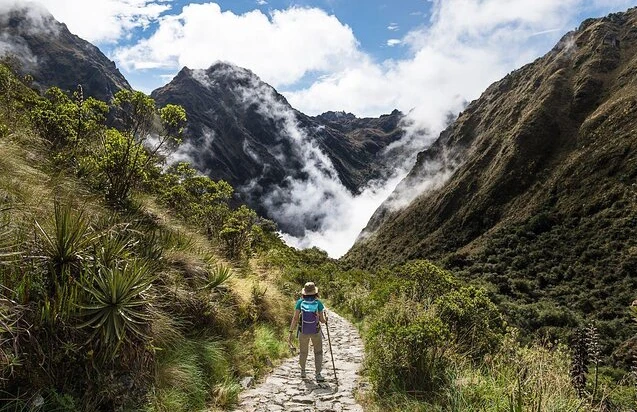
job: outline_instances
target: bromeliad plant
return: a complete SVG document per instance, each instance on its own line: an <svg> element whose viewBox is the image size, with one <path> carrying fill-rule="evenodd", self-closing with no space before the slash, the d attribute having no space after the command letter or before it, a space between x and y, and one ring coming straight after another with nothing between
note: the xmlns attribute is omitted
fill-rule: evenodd
<svg viewBox="0 0 637 412"><path fill-rule="evenodd" d="M79 272L80 261L85 260L89 249L97 236L92 229L83 211L77 212L69 205L62 205L55 201L54 208L54 217L50 228L45 229L38 221L34 222L41 239L39 247L44 259L48 261L56 275L61 278L63 273L74 275Z"/></svg>
<svg viewBox="0 0 637 412"><path fill-rule="evenodd" d="M200 289L214 290L218 288L232 277L233 273L229 266L219 263L208 273L207 283Z"/></svg>
<svg viewBox="0 0 637 412"><path fill-rule="evenodd" d="M96 266L93 272L85 275L81 285L86 294L86 303L81 306L81 315L88 319L79 326L93 328L93 337L98 337L99 344L104 353L114 357L123 343L132 343L149 339L149 323L152 318L151 311L151 297L147 293L156 277L148 263L137 260L133 260L125 263L121 268L113 267Z"/></svg>

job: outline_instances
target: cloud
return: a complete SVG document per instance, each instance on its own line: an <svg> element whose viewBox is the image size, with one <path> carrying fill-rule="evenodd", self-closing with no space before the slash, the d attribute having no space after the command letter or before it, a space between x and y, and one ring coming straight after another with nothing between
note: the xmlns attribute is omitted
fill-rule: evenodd
<svg viewBox="0 0 637 412"><path fill-rule="evenodd" d="M388 47L393 47L393 46L401 44L403 42L399 39L388 39L386 43Z"/></svg>
<svg viewBox="0 0 637 412"><path fill-rule="evenodd" d="M264 0L257 0L256 3L261 6L269 4L268 3L268 1Z"/></svg>
<svg viewBox="0 0 637 412"><path fill-rule="evenodd" d="M57 34L58 28L52 24L50 13L40 4L27 1L9 0L0 0L0 20L3 24L7 24L7 19L10 18L10 12L15 11L19 11L27 20L20 23L19 28L20 32L25 33L39 33L44 32L48 34Z"/></svg>
<svg viewBox="0 0 637 412"><path fill-rule="evenodd" d="M91 42L102 43L114 42L128 35L134 28L146 28L164 12L170 10L169 0L63 0L35 0L40 4L47 8L56 19L66 24L71 32Z"/></svg>
<svg viewBox="0 0 637 412"><path fill-rule="evenodd" d="M267 82L276 87L293 84L309 73L342 70L359 60L367 58L358 49L358 43L351 29L336 18L319 9L294 7L284 10L274 10L269 16L257 9L243 14L224 11L215 3L187 5L180 14L160 17L158 29L149 37L130 47L119 48L114 54L115 60L127 69L178 68L185 66L194 69L208 68L214 61L223 60L251 69Z"/></svg>
<svg viewBox="0 0 637 412"><path fill-rule="evenodd" d="M387 29L391 31L398 31L399 29L399 25L396 23L390 23Z"/></svg>
<svg viewBox="0 0 637 412"><path fill-rule="evenodd" d="M4 57L7 56L17 61L22 67L22 69L30 70L35 68L38 63L38 58L33 53L28 43L23 36L28 35L44 34L54 36L58 34L58 26L52 23L52 18L45 8L40 5L28 2L20 2L16 0L0 0L0 24L5 27L8 23L8 19L12 16L10 12L19 12L25 19L18 24L16 32L11 32L7 31L0 33L0 56Z"/></svg>
<svg viewBox="0 0 637 412"><path fill-rule="evenodd" d="M284 91L285 95L293 106L307 113L315 114L330 110L344 110L362 116L376 116L396 108L406 111L423 126L439 132L449 112L459 112L467 100L475 99L488 85L501 78L509 72L550 50L560 35L531 36L535 33L560 28L563 34L577 24L575 14L584 0L567 0L559 2L547 0L436 0L432 2L432 14L426 25L409 32L401 39L391 39L393 45L398 40L408 49L410 55L406 59L375 62L370 59L362 59L352 66L327 73L307 88Z"/></svg>

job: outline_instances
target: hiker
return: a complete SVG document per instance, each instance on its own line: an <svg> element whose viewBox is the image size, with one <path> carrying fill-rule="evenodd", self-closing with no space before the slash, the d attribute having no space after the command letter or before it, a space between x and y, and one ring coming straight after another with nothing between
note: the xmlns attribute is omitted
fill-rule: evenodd
<svg viewBox="0 0 637 412"><path fill-rule="evenodd" d="M301 378L305 379L306 375L305 367L308 354L310 339L314 349L315 373L315 378L317 382L322 382L326 379L321 375L323 357L322 346L322 336L319 322L326 323L323 303L318 298L318 289L313 282L307 282L301 291L302 297L296 302L294 314L290 327L288 339L288 343L292 346L292 339L294 331L296 331L299 339L299 361L301 368Z"/></svg>

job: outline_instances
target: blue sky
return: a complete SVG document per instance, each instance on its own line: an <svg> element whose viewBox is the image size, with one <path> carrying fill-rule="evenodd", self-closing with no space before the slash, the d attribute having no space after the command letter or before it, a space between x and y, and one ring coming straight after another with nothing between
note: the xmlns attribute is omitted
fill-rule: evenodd
<svg viewBox="0 0 637 412"><path fill-rule="evenodd" d="M35 0L49 9L57 19L66 23L71 31L96 44L112 59L135 88L148 92L167 83L182 67L205 68L220 59L250 69L285 95L293 106L309 114L317 114L327 110L345 110L361 116L377 116L397 108L405 112L412 111L419 122L433 130L439 127L446 112L458 110L468 100L475 99L489 84L547 52L566 32L575 28L584 18L601 16L633 6L636 0L273 0Z"/></svg>

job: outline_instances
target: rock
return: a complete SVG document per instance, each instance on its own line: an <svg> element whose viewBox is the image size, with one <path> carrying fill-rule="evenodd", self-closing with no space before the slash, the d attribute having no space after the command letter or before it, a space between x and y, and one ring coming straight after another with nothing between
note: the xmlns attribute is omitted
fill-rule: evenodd
<svg viewBox="0 0 637 412"><path fill-rule="evenodd" d="M254 377L250 376L246 377L244 377L240 382L241 387L244 389L246 389L252 387L254 384Z"/></svg>
<svg viewBox="0 0 637 412"><path fill-rule="evenodd" d="M307 404L309 405L314 403L315 401L316 400L312 397L308 396L296 396L291 399L291 401L296 403Z"/></svg>

